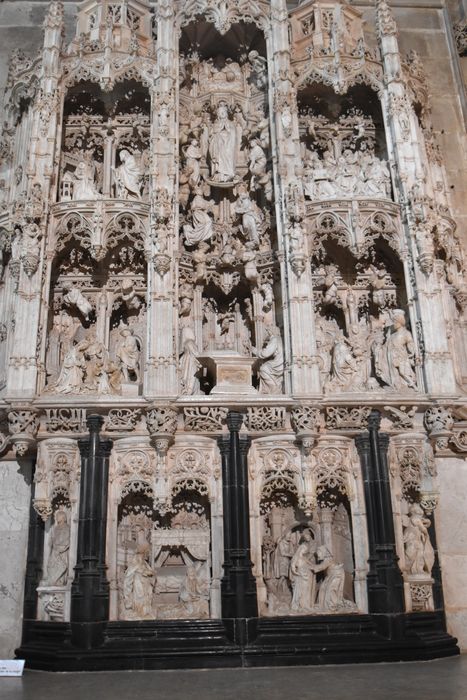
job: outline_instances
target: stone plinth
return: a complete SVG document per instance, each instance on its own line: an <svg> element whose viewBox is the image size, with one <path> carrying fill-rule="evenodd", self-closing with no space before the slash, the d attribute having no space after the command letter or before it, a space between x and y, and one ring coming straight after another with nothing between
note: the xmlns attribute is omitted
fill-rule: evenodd
<svg viewBox="0 0 467 700"><path fill-rule="evenodd" d="M252 368L255 362L254 358L245 357L234 352L228 351L214 351L208 356L200 357L199 360L213 372L215 380L214 386L210 393L212 395L226 395L230 396L237 394L243 395L247 394L251 395L255 395L259 392L252 386Z"/></svg>

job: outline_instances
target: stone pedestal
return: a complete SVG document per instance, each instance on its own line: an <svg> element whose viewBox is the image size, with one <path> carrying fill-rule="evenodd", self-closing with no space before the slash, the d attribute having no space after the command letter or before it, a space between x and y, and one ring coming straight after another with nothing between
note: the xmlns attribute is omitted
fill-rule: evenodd
<svg viewBox="0 0 467 700"><path fill-rule="evenodd" d="M243 396L248 395L255 395L259 392L252 386L252 368L256 360L253 358L245 357L239 354L227 351L219 351L211 353L209 356L199 357L200 361L211 370L215 378L215 385L209 394L213 395L226 396L239 395Z"/></svg>

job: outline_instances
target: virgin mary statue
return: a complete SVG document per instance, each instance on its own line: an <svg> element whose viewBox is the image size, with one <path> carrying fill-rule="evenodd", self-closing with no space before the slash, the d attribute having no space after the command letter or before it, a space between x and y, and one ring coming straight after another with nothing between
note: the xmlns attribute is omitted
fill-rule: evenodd
<svg viewBox="0 0 467 700"><path fill-rule="evenodd" d="M215 181L222 182L230 182L235 179L236 171L236 128L233 122L229 120L227 104L225 101L220 101L216 110L216 118L212 127L209 143L209 153L211 164L211 176Z"/></svg>

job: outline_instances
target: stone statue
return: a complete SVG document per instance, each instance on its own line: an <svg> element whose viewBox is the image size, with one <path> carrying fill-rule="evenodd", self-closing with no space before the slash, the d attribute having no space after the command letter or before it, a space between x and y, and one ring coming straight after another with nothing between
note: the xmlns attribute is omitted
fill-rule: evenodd
<svg viewBox="0 0 467 700"><path fill-rule="evenodd" d="M351 601L345 599L344 594L345 572L343 564L336 563L333 556L325 546L321 546L317 548L316 557L318 563L314 565L313 570L315 574L322 572L326 575L319 585L318 596L316 607L321 612L329 613L356 610L355 604Z"/></svg>
<svg viewBox="0 0 467 700"><path fill-rule="evenodd" d="M433 567L435 558L433 548L430 539L428 529L430 525L430 519L426 517L422 507L417 503L412 503L409 508L409 515L405 517L403 540L404 542L406 566L407 573L415 575L430 575Z"/></svg>
<svg viewBox="0 0 467 700"><path fill-rule="evenodd" d="M79 289L75 288L70 281L65 281L62 286L63 290L63 302L67 305L76 307L87 322L92 311L92 305Z"/></svg>
<svg viewBox="0 0 467 700"><path fill-rule="evenodd" d="M207 277L207 264L208 258L207 253L209 249L209 245L206 241L201 241L197 248L192 252L192 257L194 264L194 280L193 280L195 284L200 284L206 281Z"/></svg>
<svg viewBox="0 0 467 700"><path fill-rule="evenodd" d="M50 538L50 551L47 566L46 581L48 585L57 586L66 585L68 578L69 552L70 544L70 528L67 521L67 516L65 510L57 510L54 515L54 524L51 529Z"/></svg>
<svg viewBox="0 0 467 700"><path fill-rule="evenodd" d="M136 382L140 382L140 351L137 340L134 335L132 330L127 327L122 327L119 332L121 339L117 344L115 353L120 363L121 371L126 382L130 381L130 374L135 377Z"/></svg>
<svg viewBox="0 0 467 700"><path fill-rule="evenodd" d="M181 393L185 395L192 395L200 392L200 384L196 374L201 367L201 365L197 358L198 351L191 319L185 318L180 320L181 338L180 344L181 352L179 363L180 369L180 375Z"/></svg>
<svg viewBox="0 0 467 700"><path fill-rule="evenodd" d="M284 364L283 347L280 330L277 326L271 326L266 329L265 338L265 342L262 350L252 349L253 354L263 361L258 370L259 386L260 393L267 394L277 394L282 392L282 388L284 368Z"/></svg>
<svg viewBox="0 0 467 700"><path fill-rule="evenodd" d="M87 346L87 339L80 343L71 347L65 356L63 362L57 381L54 387L54 391L61 393L78 393L83 385L84 370L86 366L84 358L84 350Z"/></svg>
<svg viewBox="0 0 467 700"><path fill-rule="evenodd" d="M32 187L31 193L30 210L32 218L39 219L42 217L44 208L44 202L43 197L42 186L40 182L35 182Z"/></svg>
<svg viewBox="0 0 467 700"><path fill-rule="evenodd" d="M120 199L141 199L141 187L143 174L134 157L129 151L125 149L119 152L119 156L121 163L114 171L115 176L116 196Z"/></svg>
<svg viewBox="0 0 467 700"><path fill-rule="evenodd" d="M267 164L267 159L264 151L258 139L257 138L253 138L250 143L249 162L249 169L251 176L250 185L250 189L254 191L261 185L267 180L266 168Z"/></svg>
<svg viewBox="0 0 467 700"><path fill-rule="evenodd" d="M86 389L102 394L112 393L106 370L108 362L108 353L103 343L98 340L93 329L88 334L86 346L84 348L84 354L86 362L86 376L85 385Z"/></svg>
<svg viewBox="0 0 467 700"><path fill-rule="evenodd" d="M266 313L271 310L274 302L274 294L272 284L269 282L265 282L260 286L260 291L263 297L262 310Z"/></svg>
<svg viewBox="0 0 467 700"><path fill-rule="evenodd" d="M185 172L188 177L188 182L191 187L195 187L199 184L200 178L200 161L202 156L202 152L197 139L192 139L189 145L185 147L184 151L186 162Z"/></svg>
<svg viewBox="0 0 467 700"><path fill-rule="evenodd" d="M376 374L383 382L396 390L403 390L407 388L416 389L416 379L414 370L415 348L412 335L406 328L405 312L397 308L393 313L393 332L389 332L388 336L383 344L376 343L373 350L374 354Z"/></svg>
<svg viewBox="0 0 467 700"><path fill-rule="evenodd" d="M293 545L291 538L292 534L290 529L286 529L280 536L276 543L272 556L272 573L275 580L276 580L274 593L278 599L285 598L290 604L289 573L291 560L294 554Z"/></svg>
<svg viewBox="0 0 467 700"><path fill-rule="evenodd" d="M179 311L181 316L186 316L190 313L194 296L193 286L188 282L182 282L179 287L179 299L180 307Z"/></svg>
<svg viewBox="0 0 467 700"><path fill-rule="evenodd" d="M292 558L290 566L290 578L292 585L293 593L292 597L291 610L296 613L308 613L312 611L314 605L316 594L316 577L314 571L315 561L314 557L315 547L310 530L305 530L302 535L300 542Z"/></svg>
<svg viewBox="0 0 467 700"><path fill-rule="evenodd" d="M346 339L341 331L335 337L332 353L332 360L330 385L336 386L342 389L347 389L351 388L357 378L359 369L357 361L352 352L352 349L347 338Z"/></svg>
<svg viewBox="0 0 467 700"><path fill-rule="evenodd" d="M234 210L236 214L241 215L242 222L241 229L243 234L248 240L253 242L257 248L259 247L260 239L260 228L263 218L263 217L258 207L255 202L251 200L247 192L243 190L240 194L234 205Z"/></svg>
<svg viewBox="0 0 467 700"><path fill-rule="evenodd" d="M123 587L123 595L124 611L126 619L153 619L155 616L153 610L153 598L156 576L153 570L147 560L149 547L146 543L138 545L138 546L124 574Z"/></svg>
<svg viewBox="0 0 467 700"><path fill-rule="evenodd" d="M251 65L253 71L255 76L255 81L258 88L265 88L267 85L267 59L262 56L255 50L251 50L248 54L248 60Z"/></svg>
<svg viewBox="0 0 467 700"><path fill-rule="evenodd" d="M187 224L183 225L183 231L186 245L193 246L203 241L210 240L213 234L213 220L209 213L213 211L214 204L214 200L206 200L203 195L203 188L199 186L195 188L195 195L192 201L190 208L192 223L191 225Z"/></svg>
<svg viewBox="0 0 467 700"><path fill-rule="evenodd" d="M237 252L241 252L241 258L244 265L244 271L246 279L252 284L257 284L259 273L256 264L257 253L254 241L247 241L245 246L237 245Z"/></svg>
<svg viewBox="0 0 467 700"><path fill-rule="evenodd" d="M93 175L94 165L91 165L82 159L78 164L74 173L73 196L73 200L77 201L84 200L95 200L99 198L99 194L96 188Z"/></svg>
<svg viewBox="0 0 467 700"><path fill-rule="evenodd" d="M211 128L209 143L209 153L212 179L219 182L234 182L236 175L237 135L235 124L229 119L227 103L224 101L220 101L217 106L216 113L216 118Z"/></svg>
<svg viewBox="0 0 467 700"><path fill-rule="evenodd" d="M42 232L39 226L33 222L28 222L23 226L21 241L21 257L27 275L31 277L37 270L39 262L40 248L40 243L42 236Z"/></svg>
<svg viewBox="0 0 467 700"><path fill-rule="evenodd" d="M181 585L179 593L179 600L186 612L187 617L205 618L209 616L209 588L206 581L201 580L198 576L196 568L192 565L188 565L185 578Z"/></svg>
<svg viewBox="0 0 467 700"><path fill-rule="evenodd" d="M384 289L386 285L386 278L387 272L385 267L381 264L377 267L373 264L368 267L367 273L369 276L368 281L372 288L372 298L374 303L378 306L383 307L385 302L384 293Z"/></svg>

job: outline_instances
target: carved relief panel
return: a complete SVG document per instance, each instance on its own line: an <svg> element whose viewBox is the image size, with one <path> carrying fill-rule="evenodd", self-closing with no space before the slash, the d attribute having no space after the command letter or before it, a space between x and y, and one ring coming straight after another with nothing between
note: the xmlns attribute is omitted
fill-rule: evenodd
<svg viewBox="0 0 467 700"><path fill-rule="evenodd" d="M307 441L300 451L288 438L278 440L264 438L254 441L249 457L250 484L250 508L252 535L252 553L257 579L258 599L262 615L314 614L334 612L356 611L355 594L358 590L359 607L365 605L362 584L365 573L360 570L355 578L359 581L354 593L354 576L365 560L365 546L363 541L353 539L352 529L359 520L356 489L349 441L341 438L323 438L313 450Z"/></svg>
<svg viewBox="0 0 467 700"><path fill-rule="evenodd" d="M222 539L222 520L219 459L214 441L197 437L186 446L181 438L168 452L157 451L141 438L131 438L117 441L114 448L111 471L111 497L109 503L109 571L111 575L111 616L116 619L162 619L215 617L220 615L220 582Z"/></svg>
<svg viewBox="0 0 467 700"><path fill-rule="evenodd" d="M253 26L239 25L221 34L205 23L210 41L197 46L194 39L201 25L191 24L183 28L180 42L179 129L181 171L179 188L181 257L179 295L180 335L179 339L181 394L208 393L281 393L283 377L282 333L278 327L276 312L279 290L274 253L276 242L272 203L273 196L270 137L267 100L268 76L264 36ZM238 30L244 34L244 44L251 47L244 55L238 48Z"/></svg>

